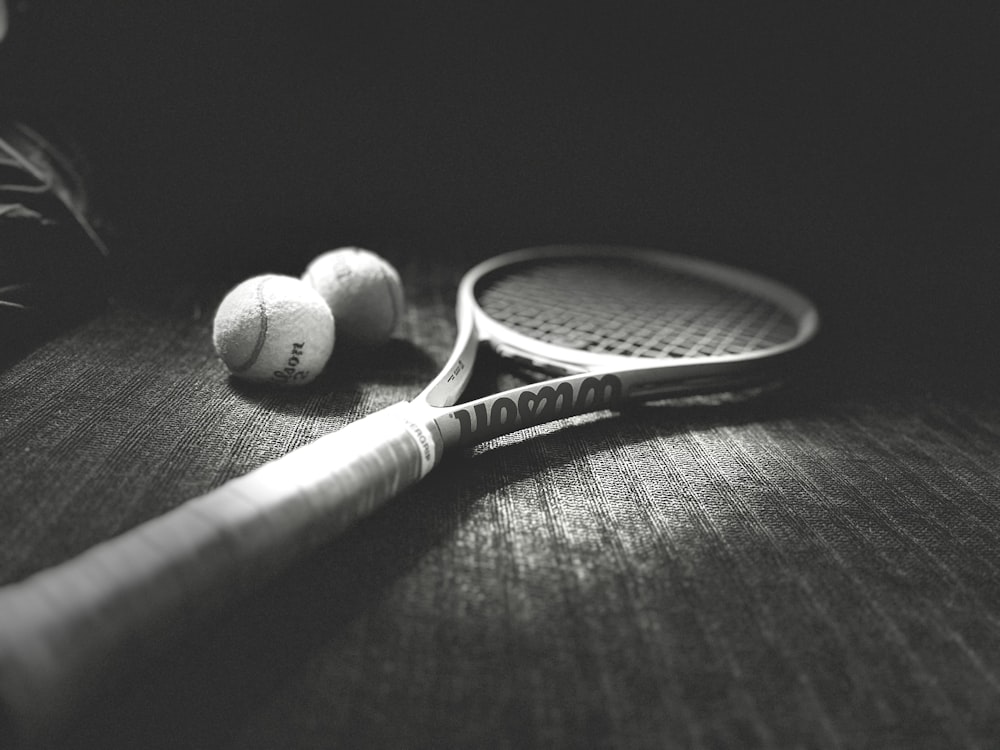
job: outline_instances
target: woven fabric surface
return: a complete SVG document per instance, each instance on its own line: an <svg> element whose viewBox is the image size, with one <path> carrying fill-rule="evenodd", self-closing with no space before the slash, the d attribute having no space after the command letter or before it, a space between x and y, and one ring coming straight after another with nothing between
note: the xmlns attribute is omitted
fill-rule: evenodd
<svg viewBox="0 0 1000 750"><path fill-rule="evenodd" d="M67 740L69 747L219 748L436 747L784 748L789 747L988 747L1000 730L1000 508L1000 401L987 392L902 380L895 387L833 388L821 368L787 391L742 403L666 405L580 418L515 434L452 459L399 499L145 665L102 698ZM451 343L453 275L440 264L408 263L401 268L412 302L400 336L379 356L333 368L310 387L296 391L254 390L230 382L210 346L211 305L169 310L123 304L46 342L0 374L0 575L6 583L61 560L375 409L414 395L441 364Z"/></svg>

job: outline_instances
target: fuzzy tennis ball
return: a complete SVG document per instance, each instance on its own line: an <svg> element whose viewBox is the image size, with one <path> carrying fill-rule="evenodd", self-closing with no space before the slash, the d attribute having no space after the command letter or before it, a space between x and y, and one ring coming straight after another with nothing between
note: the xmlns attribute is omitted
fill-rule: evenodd
<svg viewBox="0 0 1000 750"><path fill-rule="evenodd" d="M335 323L329 307L320 295L309 285L294 277L269 274L251 278L234 287L220 303L214 320L213 340L217 353L232 374L247 381L280 385L301 385L312 381L321 371L331 355L335 338Z"/></svg>
<svg viewBox="0 0 1000 750"><path fill-rule="evenodd" d="M302 279L317 290L330 307L337 322L337 331L341 341L358 347L373 348L384 344L390 337L401 319L404 309L404 294L399 274L391 264L373 252L358 247L345 247L322 253L309 264Z"/></svg>

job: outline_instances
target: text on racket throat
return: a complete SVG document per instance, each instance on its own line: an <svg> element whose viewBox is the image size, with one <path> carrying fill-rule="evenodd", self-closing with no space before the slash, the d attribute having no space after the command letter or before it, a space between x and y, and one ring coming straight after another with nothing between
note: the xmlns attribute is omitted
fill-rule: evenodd
<svg viewBox="0 0 1000 750"><path fill-rule="evenodd" d="M458 426L458 440L464 444L482 442L515 430L576 415L614 407L623 397L623 382L612 373L598 376L586 376L576 380L525 387L515 392L484 399L458 408L449 415L451 421Z"/></svg>

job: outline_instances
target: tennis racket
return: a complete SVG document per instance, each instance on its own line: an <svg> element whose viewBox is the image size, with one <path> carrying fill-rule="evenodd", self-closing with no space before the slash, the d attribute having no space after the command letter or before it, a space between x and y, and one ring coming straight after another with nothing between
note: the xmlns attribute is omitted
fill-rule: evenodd
<svg viewBox="0 0 1000 750"><path fill-rule="evenodd" d="M230 599L271 576L427 474L447 453L531 426L636 401L757 387L788 375L789 358L816 334L819 316L810 302L795 291L761 276L701 260L654 250L618 247L559 246L519 250L481 263L464 275L457 293L457 342L444 368L418 397L371 415L299 449L61 565L0 590L0 694L9 729L35 737L81 707L86 697L135 659ZM541 381L463 401L481 345L522 368L545 374Z"/></svg>

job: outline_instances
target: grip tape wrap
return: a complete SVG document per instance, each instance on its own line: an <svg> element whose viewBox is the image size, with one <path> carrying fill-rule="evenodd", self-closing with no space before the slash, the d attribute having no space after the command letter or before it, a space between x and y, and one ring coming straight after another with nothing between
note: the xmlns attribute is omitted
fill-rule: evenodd
<svg viewBox="0 0 1000 750"><path fill-rule="evenodd" d="M323 543L423 476L437 462L441 445L413 414L410 404L402 402L329 434L62 564L0 589L0 720L7 735L30 742L51 733L61 720L77 712L87 697L138 658L161 648L165 641L253 587L273 577L296 558Z"/></svg>

